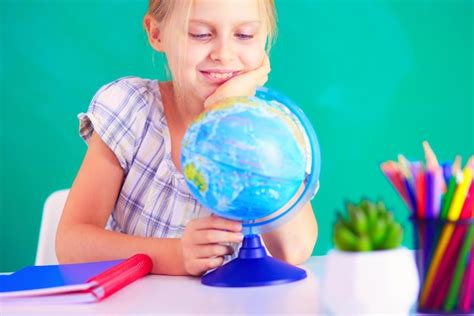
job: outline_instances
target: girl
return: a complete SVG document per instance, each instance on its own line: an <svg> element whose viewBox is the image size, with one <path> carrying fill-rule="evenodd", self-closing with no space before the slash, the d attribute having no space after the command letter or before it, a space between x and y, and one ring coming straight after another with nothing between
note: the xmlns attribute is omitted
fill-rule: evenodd
<svg viewBox="0 0 474 316"><path fill-rule="evenodd" d="M192 197L181 174L180 157L180 142L188 126L206 107L226 97L254 94L256 87L265 84L270 68L266 52L275 30L275 10L273 0L150 0L148 11L144 18L144 25L152 48L165 54L173 80L166 83L133 77L123 78L102 87L93 99L87 113L79 115L81 136L88 142L88 149L81 167L73 184L58 229L56 243L57 256L61 263L104 260L128 257L136 253L147 253L153 260L153 273L173 275L200 275L223 264L224 257L233 253L232 243L241 243L241 223L212 215ZM262 236L271 255L293 264L302 263L310 256L317 237L317 223L309 202L293 219L277 229Z"/></svg>

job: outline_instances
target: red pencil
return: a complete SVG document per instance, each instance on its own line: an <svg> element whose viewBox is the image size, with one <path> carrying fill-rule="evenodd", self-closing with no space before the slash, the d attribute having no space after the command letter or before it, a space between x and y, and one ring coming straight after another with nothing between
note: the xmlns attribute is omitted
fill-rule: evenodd
<svg viewBox="0 0 474 316"><path fill-rule="evenodd" d="M471 254L467 269L466 269L464 277L462 282L463 286L463 290L460 296L461 300L460 301L460 309L464 312L468 312L472 306L472 301L474 290L474 249L471 247Z"/></svg>
<svg viewBox="0 0 474 316"><path fill-rule="evenodd" d="M465 199L460 216L460 219L467 219L474 218L474 181L470 183L470 187Z"/></svg>
<svg viewBox="0 0 474 316"><path fill-rule="evenodd" d="M425 200L426 196L425 191L425 174L424 170L422 170L417 174L416 179L416 188L417 204L418 218L422 219L426 217L425 210Z"/></svg>

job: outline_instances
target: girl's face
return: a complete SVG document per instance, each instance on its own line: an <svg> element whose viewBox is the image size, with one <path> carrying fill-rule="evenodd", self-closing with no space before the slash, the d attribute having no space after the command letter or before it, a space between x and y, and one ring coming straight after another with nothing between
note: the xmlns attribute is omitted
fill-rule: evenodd
<svg viewBox="0 0 474 316"><path fill-rule="evenodd" d="M267 34L267 28L261 15L258 0L195 0L190 12L188 29L175 33L175 38L168 37L166 41L173 45L174 49L166 49L172 47L163 43L171 71L175 80L178 78L181 93L187 97L191 97L203 101L217 89L224 82L237 75L254 69L261 65L265 52L265 46ZM177 49L176 44L177 40L185 42L184 49Z"/></svg>

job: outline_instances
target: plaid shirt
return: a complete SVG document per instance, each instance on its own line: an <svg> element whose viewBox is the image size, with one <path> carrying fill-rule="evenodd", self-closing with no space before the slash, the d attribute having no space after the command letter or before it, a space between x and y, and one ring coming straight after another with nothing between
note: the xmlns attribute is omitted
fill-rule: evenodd
<svg viewBox="0 0 474 316"><path fill-rule="evenodd" d="M87 143L94 130L115 154L125 174L125 179L114 208L108 221L107 229L137 236L167 238L179 237L183 234L185 226L190 220L210 214L208 210L197 202L189 191L182 174L177 170L171 159L171 146L168 126L165 117L157 80L147 80L135 77L127 77L115 81L101 88L94 97L87 112L78 115L80 122L80 135Z"/></svg>

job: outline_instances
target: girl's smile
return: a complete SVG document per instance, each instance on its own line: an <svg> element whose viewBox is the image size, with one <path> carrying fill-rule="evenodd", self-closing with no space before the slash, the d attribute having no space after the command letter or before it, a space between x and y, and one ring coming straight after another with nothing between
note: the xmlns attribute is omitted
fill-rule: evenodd
<svg viewBox="0 0 474 316"><path fill-rule="evenodd" d="M200 70L200 72L207 81L213 84L217 84L219 85L236 76L242 72L243 71L223 70L213 69L210 69L206 70Z"/></svg>

